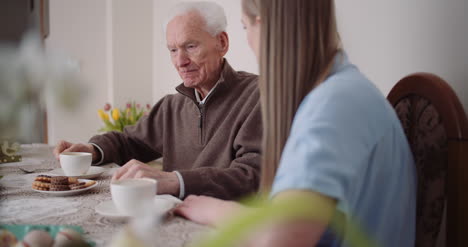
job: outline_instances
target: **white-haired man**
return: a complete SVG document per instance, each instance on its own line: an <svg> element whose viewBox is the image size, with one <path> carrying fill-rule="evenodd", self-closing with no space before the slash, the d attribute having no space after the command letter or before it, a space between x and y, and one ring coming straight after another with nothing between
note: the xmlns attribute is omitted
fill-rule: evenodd
<svg viewBox="0 0 468 247"><path fill-rule="evenodd" d="M226 19L223 8L212 2L191 2L177 5L165 24L167 45L173 63L183 81L176 89L179 93L165 96L152 109L148 116L141 119L136 125L125 128L123 133L112 132L92 137L88 144L77 144L61 141L54 150L56 156L63 151L85 151L93 153L93 161L97 164L105 162L113 162L124 165L115 172L113 179L148 177L158 179L158 194L170 194L183 198L190 194L214 196L225 199L236 199L256 191L258 185L262 126L256 75L233 70L224 57L229 47L229 40L226 31ZM164 158L163 172L143 163L160 157Z"/></svg>

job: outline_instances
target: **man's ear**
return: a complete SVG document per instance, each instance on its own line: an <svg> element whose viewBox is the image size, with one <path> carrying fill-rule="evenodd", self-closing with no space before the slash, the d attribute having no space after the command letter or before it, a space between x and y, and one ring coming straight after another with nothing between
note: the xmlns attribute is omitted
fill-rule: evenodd
<svg viewBox="0 0 468 247"><path fill-rule="evenodd" d="M260 16L256 16L255 19L256 24L261 24L261 20Z"/></svg>
<svg viewBox="0 0 468 247"><path fill-rule="evenodd" d="M225 32L221 32L221 33L217 35L218 45L219 52L221 53L221 56L223 56L228 52L229 46L229 38L227 33Z"/></svg>

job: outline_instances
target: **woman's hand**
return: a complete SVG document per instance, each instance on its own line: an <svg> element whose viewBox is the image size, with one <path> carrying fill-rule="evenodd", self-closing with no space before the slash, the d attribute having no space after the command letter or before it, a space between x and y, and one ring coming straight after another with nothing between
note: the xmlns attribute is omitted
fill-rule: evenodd
<svg viewBox="0 0 468 247"><path fill-rule="evenodd" d="M206 225L214 226L218 226L220 222L240 211L245 208L241 204L231 201L226 201L206 196L198 196L190 195L185 199L183 203L178 206L173 212L177 214L195 222Z"/></svg>

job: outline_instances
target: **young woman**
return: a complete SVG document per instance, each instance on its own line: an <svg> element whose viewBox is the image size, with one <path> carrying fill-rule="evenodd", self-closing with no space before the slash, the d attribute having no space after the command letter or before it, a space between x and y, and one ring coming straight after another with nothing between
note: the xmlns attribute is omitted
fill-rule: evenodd
<svg viewBox="0 0 468 247"><path fill-rule="evenodd" d="M306 219L289 222L268 231L255 246L343 246L349 237L350 230L345 223L341 239L328 229L332 217L339 217L346 222L357 221L371 238L381 246L414 246L415 220L416 178L412 156L404 133L393 109L375 86L351 64L341 48L337 30L333 0L242 0L243 18L249 44L257 56L260 66L260 88L263 111L264 134L261 191L270 193L272 203L294 197L308 198L321 201L329 210L323 215L325 223ZM206 197L189 196L177 210L179 214L197 222L216 226L228 215L232 215L232 211L241 210L243 206L233 202Z"/></svg>

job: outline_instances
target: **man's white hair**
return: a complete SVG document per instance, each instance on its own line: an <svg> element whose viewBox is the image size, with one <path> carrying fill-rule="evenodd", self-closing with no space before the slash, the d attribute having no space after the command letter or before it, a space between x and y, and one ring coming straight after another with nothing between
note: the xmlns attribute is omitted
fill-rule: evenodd
<svg viewBox="0 0 468 247"><path fill-rule="evenodd" d="M164 33L166 33L168 23L175 17L184 15L193 11L195 11L204 19L205 23L205 30L213 36L215 36L222 32L226 32L227 22L225 13L223 8L218 4L214 2L204 1L198 1L196 2L182 2L174 6L168 14L164 23Z"/></svg>

